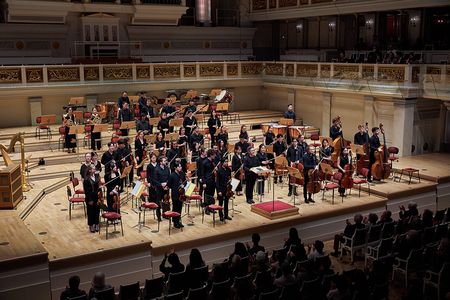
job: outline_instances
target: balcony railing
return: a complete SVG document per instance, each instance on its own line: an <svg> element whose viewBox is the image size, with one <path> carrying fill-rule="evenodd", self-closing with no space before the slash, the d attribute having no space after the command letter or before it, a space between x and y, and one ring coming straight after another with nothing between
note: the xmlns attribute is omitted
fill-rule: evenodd
<svg viewBox="0 0 450 300"><path fill-rule="evenodd" d="M265 83L272 84L305 86L312 89L325 90L343 90L366 94L390 95L397 97L425 97L450 100L450 66L444 65L402 65L356 64L322 63L288 62L235 61L217 62L151 63L88 65L55 65L33 66L10 66L0 67L0 90L16 87L23 88L41 86L55 86L67 84L73 85L96 84L102 84L115 82L140 83L148 83L166 81L216 80L227 80L251 78L261 78Z"/></svg>

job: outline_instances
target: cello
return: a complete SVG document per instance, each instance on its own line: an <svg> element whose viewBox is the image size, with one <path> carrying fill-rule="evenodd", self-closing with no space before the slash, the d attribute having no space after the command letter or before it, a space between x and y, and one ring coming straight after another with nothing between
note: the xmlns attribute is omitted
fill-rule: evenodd
<svg viewBox="0 0 450 300"><path fill-rule="evenodd" d="M345 172L341 181L341 183L340 183L342 188L349 189L353 188L354 183L352 177L353 171L352 154L350 149L348 153L349 157L349 164L346 165L344 171L345 169Z"/></svg>
<svg viewBox="0 0 450 300"><path fill-rule="evenodd" d="M389 178L391 172L391 168L389 163L388 162L388 155L387 151L385 134L384 130L383 125L381 122L379 126L381 132L383 136L383 144L379 149L379 150L375 152L375 161L373 165L372 166L371 170L373 178L377 180L385 179Z"/></svg>
<svg viewBox="0 0 450 300"><path fill-rule="evenodd" d="M343 133L342 129L340 135L340 136L333 141L332 145L333 149L333 153L331 154L331 158L334 164L335 165L336 165L338 158L341 154L342 150L346 147L347 147L352 143L349 141L344 139ZM334 119L339 120L339 127L342 128L341 116L338 116Z"/></svg>
<svg viewBox="0 0 450 300"><path fill-rule="evenodd" d="M321 190L320 178L319 174L318 169L314 168L316 169L310 169L308 172L309 180L307 184L307 192L312 194L319 193Z"/></svg>
<svg viewBox="0 0 450 300"><path fill-rule="evenodd" d="M360 154L360 156L356 163L356 168L357 174L361 174L363 168L368 168L369 162L369 154L370 148L368 136L368 123L366 120L365 125L365 131L367 135L366 141L365 142L363 146L364 153L362 154Z"/></svg>

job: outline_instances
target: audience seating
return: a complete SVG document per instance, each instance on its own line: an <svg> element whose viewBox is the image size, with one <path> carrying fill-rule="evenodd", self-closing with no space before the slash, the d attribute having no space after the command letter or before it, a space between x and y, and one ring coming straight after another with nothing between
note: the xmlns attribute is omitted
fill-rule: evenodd
<svg viewBox="0 0 450 300"><path fill-rule="evenodd" d="M95 293L94 296L97 300L115 300L114 286L110 288L106 289Z"/></svg>
<svg viewBox="0 0 450 300"><path fill-rule="evenodd" d="M204 286L197 288L193 289L189 289L188 296L187 294L186 300L207 300L208 296L207 285L204 285Z"/></svg>
<svg viewBox="0 0 450 300"><path fill-rule="evenodd" d="M181 291L184 291L186 287L186 280L187 280L185 271L181 272L175 273L170 273L168 278L167 285L167 291L170 295L171 294L177 293Z"/></svg>
<svg viewBox="0 0 450 300"><path fill-rule="evenodd" d="M430 270L427 270L426 273L423 284L423 295L427 295L426 287L431 287L436 290L437 294L437 299L440 299L444 297L442 290L443 288L447 287L447 293L448 291L448 284L450 281L450 263L447 262L443 264L439 272L434 272Z"/></svg>
<svg viewBox="0 0 450 300"><path fill-rule="evenodd" d="M82 296L70 297L65 300L88 300L88 296L86 295L80 295Z"/></svg>
<svg viewBox="0 0 450 300"><path fill-rule="evenodd" d="M393 267L392 274L392 279L393 281L396 273L400 273L404 274L405 280L405 287L408 288L408 275L415 272L420 271L422 267L423 253L423 248L415 249L411 250L409 255L406 259L402 259L396 256Z"/></svg>
<svg viewBox="0 0 450 300"><path fill-rule="evenodd" d="M163 294L164 290L164 278L162 277L158 277L153 279L148 279L146 280L143 292L143 298L144 300L148 300L159 297Z"/></svg>
<svg viewBox="0 0 450 300"><path fill-rule="evenodd" d="M140 298L140 286L139 282L136 282L131 284L125 285L120 285L119 292L119 299L122 300L139 300Z"/></svg>
<svg viewBox="0 0 450 300"><path fill-rule="evenodd" d="M360 229L356 229L352 237L351 238L344 236L343 235L344 242L341 243L341 258L345 249L346 250L350 251L351 258L351 262L355 261L354 260L354 253L359 250L365 250L366 246L367 236L368 230L367 228L364 228Z"/></svg>
<svg viewBox="0 0 450 300"><path fill-rule="evenodd" d="M212 285L212 287L210 293L210 297L211 297L216 300L227 300L230 294L230 288L231 284L229 279L225 281L216 283L215 281Z"/></svg>
<svg viewBox="0 0 450 300"><path fill-rule="evenodd" d="M376 260L382 260L391 256L393 244L393 239L391 238L388 238L380 240L376 246L368 246L366 250L365 261L365 266L367 266L367 263L370 259L371 261Z"/></svg>

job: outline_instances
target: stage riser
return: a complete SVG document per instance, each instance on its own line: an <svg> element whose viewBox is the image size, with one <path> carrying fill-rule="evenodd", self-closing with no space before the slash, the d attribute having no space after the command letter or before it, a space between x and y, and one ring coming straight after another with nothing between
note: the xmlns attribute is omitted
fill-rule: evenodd
<svg viewBox="0 0 450 300"><path fill-rule="evenodd" d="M310 244L317 240L329 240L334 238L334 235L343 231L345 227L345 219L353 220L354 213L349 213L315 221L297 225L293 224L298 230L300 236L305 244ZM233 252L235 242L238 241L251 244L251 236L237 236L233 239L227 240L217 243L205 245L198 245L197 247L201 252L206 264L212 268L212 264L223 262ZM288 236L289 226L278 230L261 233L261 244L270 252L283 246L284 241ZM184 265L189 261L190 248L181 250L174 248ZM164 256L162 255L153 256L154 276L161 276L159 270L159 266ZM377 213L379 216L385 209L385 205L366 211L361 211L362 215L367 215L372 212ZM182 234L181 232L176 234Z"/></svg>
<svg viewBox="0 0 450 300"><path fill-rule="evenodd" d="M409 202L416 202L420 215L426 208L432 211L436 211L436 192L426 192L428 193L423 193L412 196L404 197L397 199L388 200L387 205L387 210L390 210L392 213L392 218L395 220L399 218L399 213L400 211L399 206L403 205L407 209Z"/></svg>
<svg viewBox="0 0 450 300"><path fill-rule="evenodd" d="M66 287L69 277L73 275L79 275L81 280L80 288L88 291L91 286L91 282L93 277L96 272L101 271L105 273L107 282L115 287L117 292L120 285L139 281L142 286L145 282L145 279L151 278L152 270L151 257L150 250L132 255L119 257L114 259L106 260L98 260L90 264L60 269L50 272L51 286L51 291L53 299L59 299L59 295ZM70 259L68 259L68 263L70 264Z"/></svg>
<svg viewBox="0 0 450 300"><path fill-rule="evenodd" d="M50 299L50 290L49 269L48 262L45 263L24 268L17 269L7 272L0 272L0 299L30 299L30 295L33 295L33 299L40 300L46 300Z"/></svg>
<svg viewBox="0 0 450 300"><path fill-rule="evenodd" d="M440 210L450 207L450 183L442 183L437 186L437 209Z"/></svg>

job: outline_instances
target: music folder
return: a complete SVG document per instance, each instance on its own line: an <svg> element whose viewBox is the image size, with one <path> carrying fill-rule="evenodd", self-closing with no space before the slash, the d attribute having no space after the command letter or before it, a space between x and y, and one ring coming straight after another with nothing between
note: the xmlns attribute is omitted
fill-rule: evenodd
<svg viewBox="0 0 450 300"><path fill-rule="evenodd" d="M120 129L128 129L135 128L136 126L135 121L125 121L121 123Z"/></svg>
<svg viewBox="0 0 450 300"><path fill-rule="evenodd" d="M69 126L69 134L82 134L84 131L84 125L71 125L73 126Z"/></svg>

